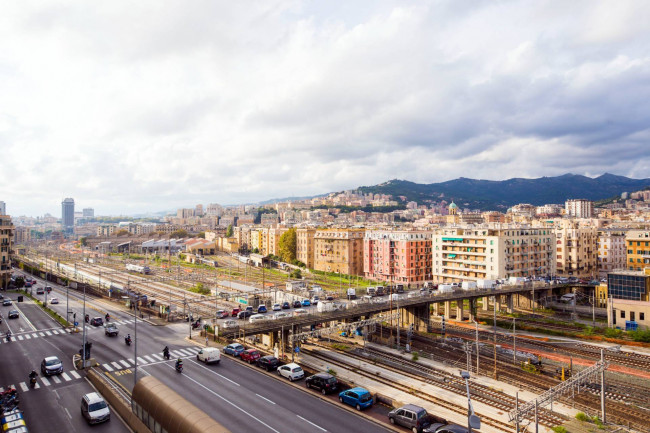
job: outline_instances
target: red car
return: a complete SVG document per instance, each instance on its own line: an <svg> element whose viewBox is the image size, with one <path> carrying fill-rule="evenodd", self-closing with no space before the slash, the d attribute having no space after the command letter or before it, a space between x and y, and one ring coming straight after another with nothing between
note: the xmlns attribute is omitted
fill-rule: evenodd
<svg viewBox="0 0 650 433"><path fill-rule="evenodd" d="M253 362L256 362L261 356L260 352L258 350L254 349L248 349L241 353L240 357L243 361L247 361L249 364Z"/></svg>
<svg viewBox="0 0 650 433"><path fill-rule="evenodd" d="M231 317L237 317L237 316L242 310L239 308L234 308L231 313Z"/></svg>
<svg viewBox="0 0 650 433"><path fill-rule="evenodd" d="M216 314L216 317L219 318L227 318L231 315L225 310L218 310Z"/></svg>

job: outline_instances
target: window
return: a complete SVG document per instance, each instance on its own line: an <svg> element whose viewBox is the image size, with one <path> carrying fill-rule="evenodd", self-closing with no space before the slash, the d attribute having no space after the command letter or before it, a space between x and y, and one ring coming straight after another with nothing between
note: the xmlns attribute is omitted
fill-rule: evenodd
<svg viewBox="0 0 650 433"><path fill-rule="evenodd" d="M639 319L640 321L644 321L645 320L645 316L644 312L640 312L639 315Z"/></svg>
<svg viewBox="0 0 650 433"><path fill-rule="evenodd" d="M633 322L635 321L635 313L636 312L632 311L630 313L630 321L634 321Z"/></svg>
<svg viewBox="0 0 650 433"><path fill-rule="evenodd" d="M621 311L620 317L623 319L625 318L625 311Z"/></svg>

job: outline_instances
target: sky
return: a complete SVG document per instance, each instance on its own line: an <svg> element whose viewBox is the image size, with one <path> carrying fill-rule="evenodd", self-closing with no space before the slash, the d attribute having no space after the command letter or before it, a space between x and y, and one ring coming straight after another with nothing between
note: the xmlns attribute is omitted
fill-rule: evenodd
<svg viewBox="0 0 650 433"><path fill-rule="evenodd" d="M92 207L97 215L125 215L203 205L253 203L274 198L315 195L398 179L428 184L462 177L498 180L516 177L540 177L571 173L596 176L606 172L637 178L650 178L650 34L648 1L462 1L290 1L112 0L107 2L22 0L0 3L0 196L10 215L41 215L47 212L60 217L62 199L73 196L77 209Z"/></svg>

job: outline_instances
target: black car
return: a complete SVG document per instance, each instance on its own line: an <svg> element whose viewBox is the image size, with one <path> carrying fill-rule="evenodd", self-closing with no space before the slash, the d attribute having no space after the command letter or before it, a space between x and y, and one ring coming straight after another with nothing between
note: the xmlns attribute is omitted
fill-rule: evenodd
<svg viewBox="0 0 650 433"><path fill-rule="evenodd" d="M302 308L302 304L301 301L297 300L293 301L293 305L292 303L293 308Z"/></svg>
<svg viewBox="0 0 650 433"><path fill-rule="evenodd" d="M306 378L306 388L313 388L318 390L324 395L330 392L336 391L338 387L338 383L337 379L333 375L326 373L317 373L317 374L310 376Z"/></svg>
<svg viewBox="0 0 650 433"><path fill-rule="evenodd" d="M19 312L16 310L11 310L10 312L9 310L8 317L10 319L19 318Z"/></svg>
<svg viewBox="0 0 650 433"><path fill-rule="evenodd" d="M268 355L270 356L266 356L259 358L256 362L257 366L266 369L266 371L271 371L276 370L279 364L279 360L276 357Z"/></svg>
<svg viewBox="0 0 650 433"><path fill-rule="evenodd" d="M291 307L289 302L284 302L281 307L283 309L290 309Z"/></svg>
<svg viewBox="0 0 650 433"><path fill-rule="evenodd" d="M95 317L90 320L90 325L95 326L102 326L103 324L103 319L100 317Z"/></svg>
<svg viewBox="0 0 650 433"><path fill-rule="evenodd" d="M243 310L237 314L237 317L240 319L245 319L253 315L253 312L248 310Z"/></svg>

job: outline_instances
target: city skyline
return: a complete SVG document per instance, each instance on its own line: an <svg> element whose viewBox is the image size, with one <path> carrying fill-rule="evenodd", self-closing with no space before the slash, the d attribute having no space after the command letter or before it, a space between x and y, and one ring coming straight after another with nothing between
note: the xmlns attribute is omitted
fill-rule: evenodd
<svg viewBox="0 0 650 433"><path fill-rule="evenodd" d="M1 197L14 215L56 214L62 197L74 197L78 203L90 203L101 214L135 214L205 203L239 204L293 196L309 196L377 184L395 178L426 184L463 177L490 179L550 176L571 172L595 177L606 172L637 178L650 178L650 158L647 151L648 75L650 71L647 49L649 32L644 23L650 5L643 2L574 2L462 4L458 2L321 4L301 2L256 3L251 7L167 1L164 8L115 2L97 8L78 1L62 6L4 4L0 8L6 23L0 30L3 104L0 108Z"/></svg>

